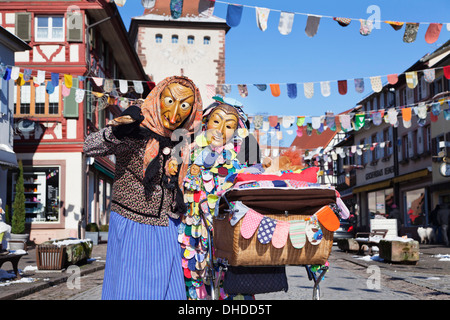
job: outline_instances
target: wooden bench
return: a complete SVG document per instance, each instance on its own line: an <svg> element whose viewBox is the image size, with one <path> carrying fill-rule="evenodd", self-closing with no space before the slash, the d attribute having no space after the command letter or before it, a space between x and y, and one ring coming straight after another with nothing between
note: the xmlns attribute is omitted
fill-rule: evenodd
<svg viewBox="0 0 450 320"><path fill-rule="evenodd" d="M383 239L385 238L388 231L387 229L374 229L369 233L357 233L355 239L359 246L358 253L358 254L363 255L363 246L365 245L369 247L369 254L372 255L372 246L376 246L379 244L379 240ZM367 238L363 237L361 237L367 234ZM376 240L373 238L377 238Z"/></svg>
<svg viewBox="0 0 450 320"><path fill-rule="evenodd" d="M3 263L8 262L8 261L12 263L14 273L17 279L21 279L21 277L19 273L18 266L19 260L28 253L20 254L9 253L9 254L0 255L0 269L3 264Z"/></svg>

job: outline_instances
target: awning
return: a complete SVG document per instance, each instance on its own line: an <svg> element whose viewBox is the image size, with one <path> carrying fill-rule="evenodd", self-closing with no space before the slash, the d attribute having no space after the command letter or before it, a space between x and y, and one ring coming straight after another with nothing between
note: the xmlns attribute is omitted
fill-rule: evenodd
<svg viewBox="0 0 450 320"><path fill-rule="evenodd" d="M427 169L423 169L418 171L407 174L390 179L380 182L376 183L353 188L353 192L354 194L362 192L372 191L373 190L386 188L390 187L393 183L399 183L428 176L432 173Z"/></svg>
<svg viewBox="0 0 450 320"><path fill-rule="evenodd" d="M5 166L9 168L18 168L17 159L16 154L13 152L9 152L5 150L1 150L0 148L0 166Z"/></svg>
<svg viewBox="0 0 450 320"><path fill-rule="evenodd" d="M103 173L112 179L114 179L114 173L112 172L108 169L103 166L96 161L95 160L94 165L93 163L94 168Z"/></svg>
<svg viewBox="0 0 450 320"><path fill-rule="evenodd" d="M339 193L341 197L341 199L346 200L344 199L352 198L354 196L353 189L354 188L349 188L343 191L339 191Z"/></svg>
<svg viewBox="0 0 450 320"><path fill-rule="evenodd" d="M424 170L421 170L411 173L396 177L392 179L394 183L400 183L406 181L415 179L427 176L428 175L432 173L427 169L422 169Z"/></svg>
<svg viewBox="0 0 450 320"><path fill-rule="evenodd" d="M391 183L392 179L389 179L384 181L372 184L366 185L359 187L355 187L353 188L353 192L354 194L362 192L365 192L373 190L386 188L391 186Z"/></svg>

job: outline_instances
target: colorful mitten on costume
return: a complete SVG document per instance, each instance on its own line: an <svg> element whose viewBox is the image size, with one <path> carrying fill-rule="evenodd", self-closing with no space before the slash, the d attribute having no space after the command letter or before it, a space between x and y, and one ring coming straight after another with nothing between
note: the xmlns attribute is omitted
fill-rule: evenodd
<svg viewBox="0 0 450 320"><path fill-rule="evenodd" d="M318 245L321 242L323 235L322 231L320 227L319 222L316 216L312 215L309 220L306 221L306 227L305 229L307 237L309 242L314 245Z"/></svg>

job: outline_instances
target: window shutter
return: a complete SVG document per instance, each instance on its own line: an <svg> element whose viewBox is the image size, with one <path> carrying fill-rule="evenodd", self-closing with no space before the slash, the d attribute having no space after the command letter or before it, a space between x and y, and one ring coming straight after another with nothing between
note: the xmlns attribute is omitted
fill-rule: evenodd
<svg viewBox="0 0 450 320"><path fill-rule="evenodd" d="M419 127L417 131L417 142L416 140L417 146L417 152L419 155L423 153L424 151L424 144L425 144L423 131L423 127Z"/></svg>
<svg viewBox="0 0 450 320"><path fill-rule="evenodd" d="M24 41L31 41L31 13L25 12L17 12L15 18L15 24L16 36L23 40Z"/></svg>
<svg viewBox="0 0 450 320"><path fill-rule="evenodd" d="M78 118L79 114L78 109L79 109L79 105L75 100L75 94L76 90L78 87L78 79L73 79L73 85L69 95L63 99L64 107L64 109L63 114L65 118Z"/></svg>
<svg viewBox="0 0 450 320"><path fill-rule="evenodd" d="M428 83L426 82L424 77L421 77L420 81L421 81L422 98L423 99L427 98L428 96Z"/></svg>
<svg viewBox="0 0 450 320"><path fill-rule="evenodd" d="M407 140L408 156L409 158L414 156L413 139L413 133L411 130L407 135Z"/></svg>
<svg viewBox="0 0 450 320"><path fill-rule="evenodd" d="M81 12L72 12L67 14L67 41L72 42L83 42L83 16L79 13Z"/></svg>
<svg viewBox="0 0 450 320"><path fill-rule="evenodd" d="M398 138L397 143L397 147L398 161L402 161L403 159L403 150L404 146L401 144L403 143L402 138Z"/></svg>

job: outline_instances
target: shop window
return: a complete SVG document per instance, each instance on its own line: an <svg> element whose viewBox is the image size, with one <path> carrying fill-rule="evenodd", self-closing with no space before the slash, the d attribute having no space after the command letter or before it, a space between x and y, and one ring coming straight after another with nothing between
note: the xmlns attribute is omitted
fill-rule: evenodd
<svg viewBox="0 0 450 320"><path fill-rule="evenodd" d="M27 223L60 223L60 167L32 167L24 166L24 170L23 174L24 178L24 191L25 197L26 219ZM17 174L13 175L12 195L11 204L14 200L15 192L15 182L17 179Z"/></svg>
<svg viewBox="0 0 450 320"><path fill-rule="evenodd" d="M64 41L64 16L35 16L35 41L44 42L59 42Z"/></svg>
<svg viewBox="0 0 450 320"><path fill-rule="evenodd" d="M15 117L28 116L59 116L60 112L61 98L59 88L61 86L55 86L53 94L47 94L46 89L47 80L44 84L37 87L34 86L32 80L29 82L22 86L16 86L14 93L15 113Z"/></svg>
<svg viewBox="0 0 450 320"><path fill-rule="evenodd" d="M369 214L371 219L376 218L386 218L389 214L392 209L391 207L393 203L393 188L388 189L380 190L373 192L368 192L368 206Z"/></svg>
<svg viewBox="0 0 450 320"><path fill-rule="evenodd" d="M405 217L404 221L406 226L418 226L423 225L427 223L426 200L426 192L425 188L415 189L417 190L405 191Z"/></svg>

